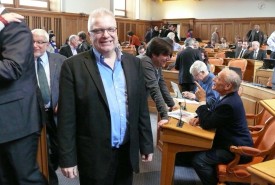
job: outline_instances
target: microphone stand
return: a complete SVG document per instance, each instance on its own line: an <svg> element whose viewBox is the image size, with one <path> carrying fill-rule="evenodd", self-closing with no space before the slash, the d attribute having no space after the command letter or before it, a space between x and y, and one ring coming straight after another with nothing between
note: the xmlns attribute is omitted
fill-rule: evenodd
<svg viewBox="0 0 275 185"><path fill-rule="evenodd" d="M176 126L178 127L182 127L184 123L182 120L182 107L181 102L179 102L180 110L180 118ZM184 106L185 108L186 110L186 106Z"/></svg>

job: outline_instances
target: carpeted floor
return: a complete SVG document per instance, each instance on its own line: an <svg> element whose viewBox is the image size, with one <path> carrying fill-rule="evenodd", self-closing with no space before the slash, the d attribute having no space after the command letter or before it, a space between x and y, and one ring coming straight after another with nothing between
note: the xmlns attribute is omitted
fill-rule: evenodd
<svg viewBox="0 0 275 185"><path fill-rule="evenodd" d="M160 180L161 158L161 152L157 149L155 149L154 154L153 161L149 163L140 163L140 173L134 175L133 185L158 185L160 184ZM176 166L175 168L174 181L174 185L201 185L201 183L198 177L193 169L188 167L182 167ZM79 183L78 178L72 179L68 179L62 175L61 171L57 169L57 172L59 180L59 184L62 185L79 185ZM153 133L154 143L156 143L156 139L157 119L157 115L153 113L151 113L150 118L151 116L152 129Z"/></svg>

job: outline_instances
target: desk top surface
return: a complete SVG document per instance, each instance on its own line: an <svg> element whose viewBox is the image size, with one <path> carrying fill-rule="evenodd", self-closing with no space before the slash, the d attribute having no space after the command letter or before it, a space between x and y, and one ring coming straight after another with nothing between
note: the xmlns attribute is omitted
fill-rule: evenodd
<svg viewBox="0 0 275 185"><path fill-rule="evenodd" d="M252 165L249 168L248 166L248 171L261 177L270 181L271 182L275 183L275 160L269 160L271 161L267 161L260 163Z"/></svg>

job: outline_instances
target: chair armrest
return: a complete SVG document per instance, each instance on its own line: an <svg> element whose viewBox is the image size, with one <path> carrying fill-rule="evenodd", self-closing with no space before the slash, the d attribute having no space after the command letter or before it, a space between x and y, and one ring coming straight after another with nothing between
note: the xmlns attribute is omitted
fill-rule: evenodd
<svg viewBox="0 0 275 185"><path fill-rule="evenodd" d="M248 126L250 132L252 132L252 133L256 131L257 132L262 130L264 126L265 125L257 125L253 126Z"/></svg>
<svg viewBox="0 0 275 185"><path fill-rule="evenodd" d="M246 114L246 119L257 119L259 116L259 114Z"/></svg>

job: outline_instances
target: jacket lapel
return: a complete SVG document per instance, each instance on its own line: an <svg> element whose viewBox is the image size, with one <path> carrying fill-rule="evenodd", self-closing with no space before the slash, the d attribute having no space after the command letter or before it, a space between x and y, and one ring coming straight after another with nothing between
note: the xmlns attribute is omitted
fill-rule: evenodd
<svg viewBox="0 0 275 185"><path fill-rule="evenodd" d="M90 50L89 52L85 52L84 59L84 63L87 68L88 71L91 77L99 91L103 98L107 106L108 106L108 103L104 88L101 78L100 73L98 69L98 67L96 63L96 59L94 53Z"/></svg>

